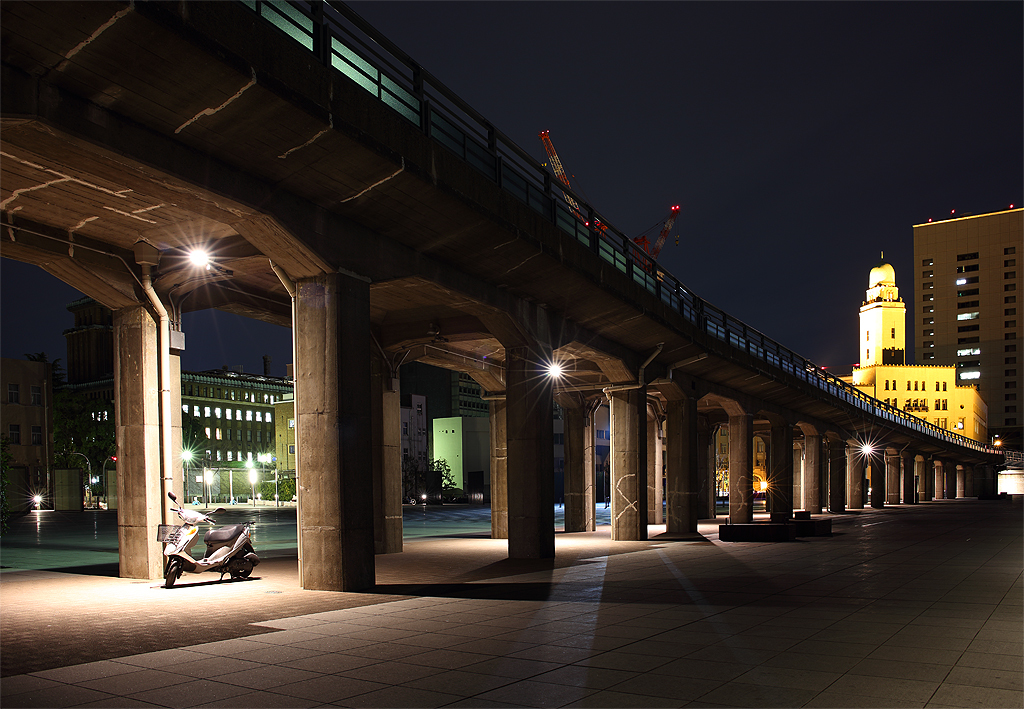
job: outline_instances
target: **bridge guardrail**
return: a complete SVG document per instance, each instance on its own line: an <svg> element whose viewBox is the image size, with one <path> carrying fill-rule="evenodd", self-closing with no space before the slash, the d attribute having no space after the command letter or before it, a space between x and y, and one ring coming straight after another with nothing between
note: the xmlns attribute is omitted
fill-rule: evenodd
<svg viewBox="0 0 1024 709"><path fill-rule="evenodd" d="M912 429L976 451L999 454L999 450L937 426L896 407L869 396L692 293L621 231L616 229L582 197L555 180L547 169L345 4L331 0L237 0L319 58L322 63L342 73L430 137L603 259L707 334L776 367L860 409ZM579 216L563 201L568 193L581 207Z"/></svg>

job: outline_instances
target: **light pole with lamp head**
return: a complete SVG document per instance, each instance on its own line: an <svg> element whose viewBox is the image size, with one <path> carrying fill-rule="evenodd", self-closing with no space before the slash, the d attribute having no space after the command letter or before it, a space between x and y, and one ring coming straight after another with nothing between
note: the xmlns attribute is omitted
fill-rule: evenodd
<svg viewBox="0 0 1024 709"><path fill-rule="evenodd" d="M83 454L83 453L72 451L70 453L73 455L77 455L82 457L86 460L87 464L88 472L88 485L84 487L91 490L91 484L93 484L91 472L91 462L88 457Z"/></svg>

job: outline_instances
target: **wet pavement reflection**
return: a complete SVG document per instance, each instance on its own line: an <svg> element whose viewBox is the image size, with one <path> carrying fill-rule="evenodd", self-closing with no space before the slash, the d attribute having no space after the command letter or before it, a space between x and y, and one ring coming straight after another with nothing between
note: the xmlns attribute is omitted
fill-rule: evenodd
<svg viewBox="0 0 1024 709"><path fill-rule="evenodd" d="M9 531L0 538L0 569L41 569L117 575L117 511L87 510L80 512L34 511L12 519ZM471 537L488 538L490 534L490 508L485 506L448 504L444 505L406 505L403 509L404 539L408 541L429 538ZM292 557L297 554L296 507L253 507L238 505L229 507L216 516L218 526L253 521L253 544L261 558ZM598 526L609 524L610 510L599 503L595 513ZM555 529L561 531L564 527L564 507L555 508ZM190 505L190 508L205 510L210 508Z"/></svg>

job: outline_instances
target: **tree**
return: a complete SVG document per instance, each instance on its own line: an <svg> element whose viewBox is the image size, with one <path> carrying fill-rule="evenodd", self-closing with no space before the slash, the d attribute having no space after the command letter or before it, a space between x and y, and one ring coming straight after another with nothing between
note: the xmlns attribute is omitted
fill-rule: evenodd
<svg viewBox="0 0 1024 709"><path fill-rule="evenodd" d="M53 424L54 432L54 463L56 467L71 468L81 467L82 462L78 454L84 455L92 464L93 469L101 468L102 464L116 449L113 403L103 400L89 399L85 394L65 389L54 392Z"/></svg>

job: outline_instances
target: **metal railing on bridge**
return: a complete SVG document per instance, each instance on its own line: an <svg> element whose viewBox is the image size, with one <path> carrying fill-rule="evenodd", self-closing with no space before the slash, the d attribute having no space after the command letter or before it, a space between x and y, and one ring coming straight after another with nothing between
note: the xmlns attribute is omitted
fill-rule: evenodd
<svg viewBox="0 0 1024 709"><path fill-rule="evenodd" d="M704 332L790 374L851 405L889 421L967 448L997 454L1001 451L935 425L866 394L693 294L679 280L658 265L645 251L607 221L580 196L553 178L549 171L371 25L342 3L316 0L238 0L317 57L320 62L339 71L497 185L551 221L557 227L636 282ZM567 192L580 206L580 216L575 215L562 198Z"/></svg>

